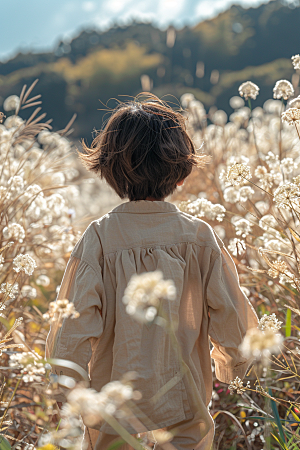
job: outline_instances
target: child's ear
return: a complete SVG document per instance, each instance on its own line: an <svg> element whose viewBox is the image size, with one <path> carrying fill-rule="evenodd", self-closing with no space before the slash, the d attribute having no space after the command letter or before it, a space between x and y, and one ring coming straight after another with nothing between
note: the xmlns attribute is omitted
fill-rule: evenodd
<svg viewBox="0 0 300 450"><path fill-rule="evenodd" d="M179 186L182 186L185 180L185 179L182 180L176 183L178 187Z"/></svg>

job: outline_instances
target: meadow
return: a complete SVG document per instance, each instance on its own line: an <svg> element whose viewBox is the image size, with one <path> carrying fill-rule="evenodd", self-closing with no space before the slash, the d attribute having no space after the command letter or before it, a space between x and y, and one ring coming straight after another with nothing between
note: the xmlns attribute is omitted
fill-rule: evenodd
<svg viewBox="0 0 300 450"><path fill-rule="evenodd" d="M186 117L188 130L199 152L210 155L211 161L203 170L196 169L170 199L183 211L207 221L224 242L236 264L242 288L259 316L259 327L246 335L240 350L247 356L256 359L244 380L234 379L228 387L214 378L213 396L209 407L216 424L214 450L255 449L273 449L296 450L300 444L299 426L300 416L299 386L300 376L299 324L300 306L300 233L300 100L297 96L298 85L280 79L274 87L273 96L260 107L254 107L260 88L247 80L230 100L231 116L213 106L207 112L202 103L188 92L181 97L182 114ZM120 418L132 423L133 402L143 394L134 390L134 376L125 373L122 380L110 383L98 394L85 385L75 386L72 380L50 376L52 360L45 360L45 344L50 322L60 325L67 316L76 321L77 313L67 299L55 301L66 265L73 247L90 221L111 209L118 201L108 187L85 172L79 165L71 138L74 116L64 129L54 132L42 109L35 81L30 87L24 86L20 95L12 95L5 99L1 111L0 138L0 272L0 350L1 354L0 419L0 449L53 450L57 448L80 449L84 422L91 426L101 418L109 422L120 433L120 445L125 440L135 449L152 449L154 440L167 450L172 448L172 435L163 431L130 436L119 422ZM172 300L172 283L161 279L156 272L139 277L128 286L124 300L133 319L164 326L177 343L174 327L165 321L159 303L162 298ZM60 385L70 390L67 403L60 412L53 396ZM297 54L292 60L296 76L300 69L300 58ZM22 119L22 111L32 107L32 114L27 120Z"/></svg>

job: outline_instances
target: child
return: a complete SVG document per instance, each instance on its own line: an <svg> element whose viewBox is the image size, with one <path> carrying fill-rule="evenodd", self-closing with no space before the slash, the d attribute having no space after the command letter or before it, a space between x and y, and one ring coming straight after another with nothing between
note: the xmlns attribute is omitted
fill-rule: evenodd
<svg viewBox="0 0 300 450"><path fill-rule="evenodd" d="M186 131L184 118L156 97L150 95L146 100L119 104L105 126L94 140L91 149L83 144L85 153L79 155L85 167L103 177L120 197L130 199L90 224L73 250L65 272L58 298L71 300L81 316L75 320L65 320L60 330L54 356L75 362L90 373L90 386L98 391L111 380L119 380L127 371L135 371L139 374L134 387L144 395L137 403L140 409L151 421L153 429L165 428L169 430L176 427L177 433L172 441L173 448L180 450L210 450L214 434L214 423L207 409L212 393L212 379L211 356L214 360L216 376L221 382L228 383L237 376L243 378L250 363L237 350L247 330L257 326L257 317L252 307L240 288L235 266L222 242L207 223L182 212L174 205L164 200L191 174L193 166L203 167L206 157L197 155L193 144ZM189 375L185 375L154 404L149 400L180 371L180 363L169 336L163 328L155 324L149 326L140 324L127 314L122 299L131 275L160 270L166 280L174 280L177 295L175 300L166 303L167 314L178 324L176 334ZM94 450L106 450L117 437L113 428L103 421ZM56 335L54 326L48 337L48 355ZM59 368L59 372L78 378L70 369ZM128 426L127 430L133 434L137 431ZM210 355L210 340L214 346Z"/></svg>

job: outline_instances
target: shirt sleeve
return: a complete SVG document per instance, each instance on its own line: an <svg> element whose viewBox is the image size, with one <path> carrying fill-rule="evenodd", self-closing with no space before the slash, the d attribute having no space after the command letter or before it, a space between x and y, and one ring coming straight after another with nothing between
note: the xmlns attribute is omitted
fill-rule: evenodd
<svg viewBox="0 0 300 450"><path fill-rule="evenodd" d="M242 356L239 350L239 346L242 342L247 330L258 326L258 321L257 316L250 302L241 289L235 264L226 249L222 246L221 253L215 260L209 280L207 288L207 300L209 312L209 333L213 348L211 355L215 362L215 366L216 376L220 381L228 384L236 377L243 379L251 362Z"/></svg>
<svg viewBox="0 0 300 450"><path fill-rule="evenodd" d="M86 262L72 255L68 262L60 288L57 299L67 299L74 304L75 310L79 312L80 316L74 319L68 318L64 319L61 328L55 322L51 325L46 344L46 357L68 360L77 364L88 373L88 365L92 355L92 346L93 342L101 337L103 330L103 323L101 314L102 306L101 300L103 293L102 275L100 265L97 271ZM72 369L61 366L52 366L52 372L58 375L65 375L73 377L77 381L82 381L83 379L79 373ZM57 401L65 401L64 397L56 396Z"/></svg>

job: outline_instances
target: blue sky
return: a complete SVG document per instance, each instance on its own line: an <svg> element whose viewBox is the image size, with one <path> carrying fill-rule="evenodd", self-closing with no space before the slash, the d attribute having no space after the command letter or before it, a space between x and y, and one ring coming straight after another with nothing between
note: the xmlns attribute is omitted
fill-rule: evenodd
<svg viewBox="0 0 300 450"><path fill-rule="evenodd" d="M113 22L129 23L133 18L150 21L163 28L171 24L180 27L186 24L193 24L203 19L212 17L232 4L241 4L248 7L265 3L269 0L49 0L10 0L1 2L1 19L0 60L5 60L20 51L38 50L51 50L61 40L67 40L75 36L83 29L88 27L92 28L107 29Z"/></svg>

